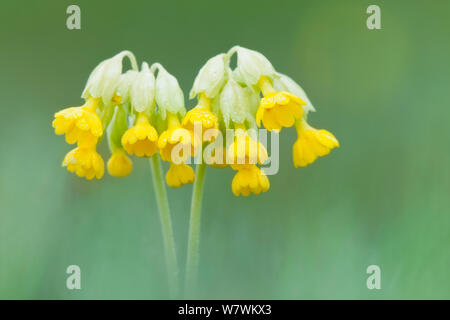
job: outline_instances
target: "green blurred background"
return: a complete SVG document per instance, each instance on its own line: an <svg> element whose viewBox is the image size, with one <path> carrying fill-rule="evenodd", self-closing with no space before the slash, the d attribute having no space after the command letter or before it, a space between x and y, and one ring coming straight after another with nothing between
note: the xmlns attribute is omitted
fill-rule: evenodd
<svg viewBox="0 0 450 320"><path fill-rule="evenodd" d="M264 195L236 198L231 191L232 169L208 169L203 208L199 291L193 298L308 299L365 299L450 298L450 194L449 75L450 1L385 1L107 1L10 1L2 1L0 37L1 138L0 179L0 298L79 299L151 299L168 298L161 232L147 159L134 159L134 171L125 180L105 176L102 180L87 182L61 168L62 157L71 149L50 127L54 111L82 103L80 96L89 73L100 61L124 49L133 50L139 61L160 62L176 76L187 96L197 72L207 59L237 44L260 51L268 57L278 71L288 74L302 85L319 112L310 116L311 125L334 132L342 146L307 168L293 168L291 147L296 138L295 130L282 130L279 174L270 177L271 189ZM180 264L184 268L191 189L190 185L169 192ZM66 30L66 9L71 3L81 6L82 30ZM382 30L366 29L366 9L371 3L381 6ZM373 264L381 266L382 290L366 289L366 267ZM67 266L73 264L81 266L82 290L66 290ZM107 148L103 145L100 152L107 159ZM189 108L196 102L186 101Z"/></svg>

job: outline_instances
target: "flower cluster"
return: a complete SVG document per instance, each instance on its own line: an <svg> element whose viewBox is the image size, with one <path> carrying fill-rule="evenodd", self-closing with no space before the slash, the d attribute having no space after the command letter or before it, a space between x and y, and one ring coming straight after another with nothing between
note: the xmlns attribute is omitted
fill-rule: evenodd
<svg viewBox="0 0 450 320"><path fill-rule="evenodd" d="M96 149L105 132L111 154L107 167L109 174L115 177L126 177L132 170L132 162L128 155L135 155L139 157L151 157L159 151L163 160L170 162L170 168L166 176L167 183L174 188L194 181L194 170L184 163L189 153L173 159L172 154L175 145L180 143L192 150L194 145L194 136L181 126L181 121L186 112L183 93L175 77L167 72L161 64L155 62L150 68L145 61L139 71L134 55L128 51L124 51L100 63L91 74L82 95L86 102L83 106L67 108L56 113L53 123L56 134L65 134L66 140L69 144L77 144L77 148L71 151L65 156L63 164L69 171L87 179L100 178L104 175L104 162ZM123 60L127 56L132 64L132 70L123 72Z"/></svg>
<svg viewBox="0 0 450 320"><path fill-rule="evenodd" d="M96 148L105 131L111 155L106 167L111 176L124 177L130 174L133 165L128 155L140 157L151 157L159 152L161 159L171 163L166 176L166 183L173 188L194 182L194 170L187 164L191 158L200 155L200 159L215 168L231 167L236 173L232 182L232 192L237 196L266 192L270 186L269 180L262 167L269 157L265 145L260 140L258 128L263 127L269 131L279 132L284 128L296 126L298 137L293 146L293 160L295 167L304 167L314 162L318 157L326 155L334 148L339 146L337 139L328 131L315 129L306 122L308 113L315 110L303 90L294 80L276 71L267 58L259 52L236 46L226 53L222 53L208 60L200 70L190 92L190 99L197 98L198 104L186 113L183 93L176 78L167 72L161 64L155 63L150 67L144 61L139 71L134 55L128 51L124 51L98 65L91 74L82 95L86 102L83 106L67 108L56 113L53 125L57 134L65 134L66 142L78 145L64 157L63 164L68 170L88 179L101 178L104 173L104 163ZM122 64L125 57L129 58L133 69L123 72ZM233 54L237 54L237 63L234 69L229 66ZM229 130L233 133L231 141L227 138Z"/></svg>
<svg viewBox="0 0 450 320"><path fill-rule="evenodd" d="M202 131L213 128L219 133L206 135L201 141L214 146L209 153L211 166L220 168L228 166L237 171L232 182L232 191L237 196L242 195L257 194L269 190L269 180L260 165L264 164L268 158L266 148L258 139L257 128L263 126L266 130L278 132L285 128L295 126L299 137L293 147L293 159L295 167L305 166L314 162L320 156L324 156L340 144L330 132L313 128L307 122L308 113L315 110L301 87L289 77L276 71L267 58L258 52L237 46L232 48L226 53L222 53L208 60L197 75L190 93L190 98L198 97L198 105L188 112L182 124L191 132L195 122L200 122ZM225 136L228 129L234 129L234 139L228 146L221 137ZM237 54L237 65L234 69L230 68L230 61L233 54Z"/></svg>

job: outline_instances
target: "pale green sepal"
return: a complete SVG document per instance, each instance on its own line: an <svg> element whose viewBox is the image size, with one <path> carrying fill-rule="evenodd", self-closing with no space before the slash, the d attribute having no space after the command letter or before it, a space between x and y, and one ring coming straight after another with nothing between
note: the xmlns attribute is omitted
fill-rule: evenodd
<svg viewBox="0 0 450 320"><path fill-rule="evenodd" d="M288 92L297 96L303 100L308 104L302 107L305 113L312 111L312 113L316 111L303 89L292 79L286 75L279 73L278 72L279 78L274 80L273 83L274 89L277 91L284 91Z"/></svg>
<svg viewBox="0 0 450 320"><path fill-rule="evenodd" d="M234 79L230 78L225 85L221 93L220 98L220 107L225 123L228 128L230 120L236 123L243 123L245 120L247 112L247 98L244 93L242 88Z"/></svg>
<svg viewBox="0 0 450 320"><path fill-rule="evenodd" d="M101 97L104 104L109 105L113 96L117 89L122 71L122 61L124 56L128 54L125 50L115 56L100 63L92 72L89 77L82 95L82 97L86 99L90 97Z"/></svg>
<svg viewBox="0 0 450 320"><path fill-rule="evenodd" d="M277 77L276 72L269 60L263 55L259 52L241 47L236 48L238 56L237 61L237 75L249 86L256 85L262 75L268 77L272 80Z"/></svg>
<svg viewBox="0 0 450 320"><path fill-rule="evenodd" d="M114 110L114 114L110 123L106 131L107 133L108 143L111 153L118 148L122 148L121 141L122 136L128 128L127 121L127 114L122 106L117 106Z"/></svg>
<svg viewBox="0 0 450 320"><path fill-rule="evenodd" d="M135 80L139 73L139 72L132 70L130 70L125 73L121 75L117 91L117 93L121 98L121 100L122 104L126 104L130 102L130 98L131 88Z"/></svg>
<svg viewBox="0 0 450 320"><path fill-rule="evenodd" d="M156 102L158 106L162 119L166 119L166 111L174 114L178 114L182 116L186 113L184 102L184 96L182 91L176 78L172 75L167 72L164 68L160 67L158 73L156 80Z"/></svg>
<svg viewBox="0 0 450 320"><path fill-rule="evenodd" d="M153 74L150 70L148 64L144 62L142 65L141 71L139 73L136 77L131 87L131 94L130 96L132 107L136 112L145 112L149 114L149 115L153 113L155 102L155 79Z"/></svg>

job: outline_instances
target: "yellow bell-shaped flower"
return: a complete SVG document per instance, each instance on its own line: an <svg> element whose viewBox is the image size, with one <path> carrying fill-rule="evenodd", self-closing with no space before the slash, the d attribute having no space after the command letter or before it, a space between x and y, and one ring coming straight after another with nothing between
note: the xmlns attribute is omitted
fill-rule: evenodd
<svg viewBox="0 0 450 320"><path fill-rule="evenodd" d="M108 171L111 176L118 177L124 177L128 176L131 172L133 167L132 162L129 157L125 154L124 150L120 148L117 148L113 153L108 161L107 166Z"/></svg>
<svg viewBox="0 0 450 320"><path fill-rule="evenodd" d="M89 180L93 179L95 177L98 179L102 178L104 171L104 164L103 160L100 155L96 152L95 147L84 148L78 147L68 153L65 157L62 164L63 167L67 167L68 172L74 172L80 177L84 177Z"/></svg>
<svg viewBox="0 0 450 320"><path fill-rule="evenodd" d="M180 187L185 184L189 184L193 183L194 179L194 170L188 165L184 163L178 164L171 163L170 167L166 175L166 180L167 184L171 187L176 188Z"/></svg>
<svg viewBox="0 0 450 320"><path fill-rule="evenodd" d="M263 92L264 98L261 99L259 107L256 114L256 120L259 127L261 124L261 120L266 129L270 131L275 130L279 131L284 127L292 127L297 119L301 118L303 111L302 106L307 104L302 99L288 92L275 92L270 82L266 77L262 76L258 84Z"/></svg>
<svg viewBox="0 0 450 320"><path fill-rule="evenodd" d="M79 146L84 148L88 147L92 147L96 145L99 137L103 134L102 124L100 119L96 112L97 107L100 99L91 97L87 101L85 105L78 107L72 107L61 110L55 114L55 118L52 124L55 129L55 133L59 135L61 134L65 134L66 141L70 144L78 143Z"/></svg>
<svg viewBox="0 0 450 320"><path fill-rule="evenodd" d="M201 127L201 134L203 135L206 130L211 129L218 129L218 121L216 116L211 112L210 107L211 100L204 95L206 94L202 93L199 96L199 101L196 107L188 111L183 119L182 123L182 127L188 130L193 133L195 129L195 124L198 123ZM214 140L214 136L207 140L210 141ZM201 140L202 138L201 136L197 137Z"/></svg>
<svg viewBox="0 0 450 320"><path fill-rule="evenodd" d="M122 145L126 151L130 154L135 154L140 157L151 157L157 152L158 148L158 134L155 128L149 123L149 117L143 112L138 115L136 123L133 127L127 130L122 137L121 141Z"/></svg>
<svg viewBox="0 0 450 320"><path fill-rule="evenodd" d="M232 183L232 191L235 196L241 196L239 195L247 196L252 193L257 194L268 191L270 187L270 184L268 179L264 172L255 165L251 165L240 168L234 177Z"/></svg>
<svg viewBox="0 0 450 320"><path fill-rule="evenodd" d="M307 123L305 119L303 119L297 122L296 126L298 137L293 146L293 160L295 167L304 167L314 162L319 157L324 156L330 153L331 149L339 147L339 142L333 134L326 130L319 130L312 127Z"/></svg>

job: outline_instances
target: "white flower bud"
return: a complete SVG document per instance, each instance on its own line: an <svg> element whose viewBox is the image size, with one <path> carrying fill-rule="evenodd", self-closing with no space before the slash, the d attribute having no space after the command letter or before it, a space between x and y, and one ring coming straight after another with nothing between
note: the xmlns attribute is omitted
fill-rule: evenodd
<svg viewBox="0 0 450 320"><path fill-rule="evenodd" d="M276 72L273 67L269 60L263 55L259 52L241 47L237 47L237 52L238 56L237 63L237 75L249 86L256 85L262 75L273 79L277 77Z"/></svg>
<svg viewBox="0 0 450 320"><path fill-rule="evenodd" d="M156 101L160 110L162 119L166 119L166 112L183 115L185 114L184 96L182 91L177 80L174 76L170 74L163 68L159 66L156 82Z"/></svg>
<svg viewBox="0 0 450 320"><path fill-rule="evenodd" d="M242 88L234 79L230 78L225 85L221 93L220 98L220 109L227 127L229 126L230 120L236 123L243 123L245 120L248 112L247 107L247 98Z"/></svg>
<svg viewBox="0 0 450 320"><path fill-rule="evenodd" d="M316 111L314 107L311 103L303 89L291 78L283 74L278 73L279 78L274 80L273 83L274 89L278 91L285 91L289 93L293 94L297 96L308 104L302 107L306 113L311 111L314 112Z"/></svg>
<svg viewBox="0 0 450 320"><path fill-rule="evenodd" d="M117 89L122 71L122 63L123 57L128 53L122 52L115 56L102 62L93 70L88 79L87 83L81 97L86 99L90 97L94 97L96 98L101 97L104 104L109 105L113 96Z"/></svg>
<svg viewBox="0 0 450 320"><path fill-rule="evenodd" d="M129 103L131 91L131 87L139 73L139 72L132 70L130 70L126 72L127 73L121 75L117 91L117 94L120 95L123 104Z"/></svg>
<svg viewBox="0 0 450 320"><path fill-rule="evenodd" d="M201 68L195 80L192 88L190 94L190 99L203 92L205 92L205 95L209 98L214 98L219 92L225 80L225 67L224 58L225 54L220 54L208 60L205 65Z"/></svg>
<svg viewBox="0 0 450 320"><path fill-rule="evenodd" d="M144 62L142 65L142 69L136 77L131 87L131 93L130 98L133 109L137 112L146 112L150 114L153 112L155 99L155 79L153 74L150 70L147 63Z"/></svg>

